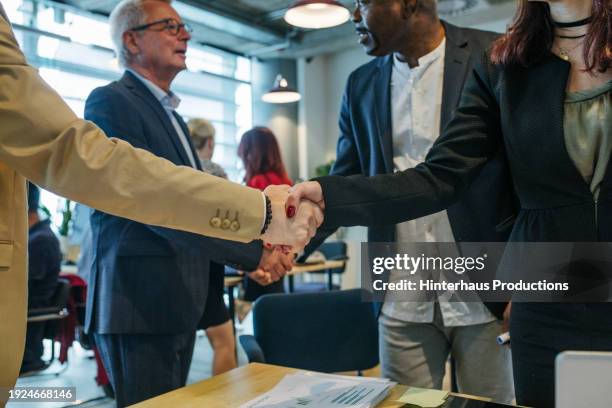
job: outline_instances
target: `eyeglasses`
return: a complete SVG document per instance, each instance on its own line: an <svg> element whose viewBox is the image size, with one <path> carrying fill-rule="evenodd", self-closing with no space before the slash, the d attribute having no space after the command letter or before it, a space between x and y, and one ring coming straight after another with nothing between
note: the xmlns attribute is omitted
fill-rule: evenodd
<svg viewBox="0 0 612 408"><path fill-rule="evenodd" d="M153 30L156 31L162 31L167 30L172 36L177 36L183 28L187 33L191 33L193 31L191 27L187 24L183 23L179 23L176 19L172 18L168 18L156 21L146 24L134 27L127 31L142 31L146 30L155 26L159 26L159 28Z"/></svg>

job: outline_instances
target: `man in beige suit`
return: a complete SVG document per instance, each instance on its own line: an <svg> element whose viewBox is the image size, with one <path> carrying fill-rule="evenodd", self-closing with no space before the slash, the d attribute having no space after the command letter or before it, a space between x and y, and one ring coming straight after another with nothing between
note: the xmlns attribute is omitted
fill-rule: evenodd
<svg viewBox="0 0 612 408"><path fill-rule="evenodd" d="M314 204L306 202L300 204L296 216L289 220L284 216L287 191L281 187L261 192L208 175L187 167L178 167L167 161L119 140L109 139L92 123L78 119L58 95L38 75L37 71L28 65L16 42L5 13L0 3L0 337L4 345L0 350L0 405L7 399L6 389L14 386L22 359L26 321L27 297L26 239L27 229L25 178L50 191L106 212L145 223L183 230L219 238L245 242L258 238L274 244L286 244L298 249L306 244L322 221L322 213ZM225 220L216 215L228 212L239 216L237 220Z"/></svg>

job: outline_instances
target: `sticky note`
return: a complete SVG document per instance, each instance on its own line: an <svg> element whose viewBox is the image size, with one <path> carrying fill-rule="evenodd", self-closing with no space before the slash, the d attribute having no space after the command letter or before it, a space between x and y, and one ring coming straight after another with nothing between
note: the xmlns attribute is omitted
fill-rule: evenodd
<svg viewBox="0 0 612 408"><path fill-rule="evenodd" d="M425 408L433 408L441 406L445 401L449 393L446 391L427 389L414 387L411 387L397 400L403 403L414 405Z"/></svg>

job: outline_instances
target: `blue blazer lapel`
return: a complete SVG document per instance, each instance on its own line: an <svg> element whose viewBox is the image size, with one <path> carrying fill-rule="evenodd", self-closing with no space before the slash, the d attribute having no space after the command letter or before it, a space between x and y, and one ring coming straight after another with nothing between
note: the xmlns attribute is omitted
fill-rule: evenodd
<svg viewBox="0 0 612 408"><path fill-rule="evenodd" d="M394 169L393 164L393 147L391 117L391 102L390 98L391 78L393 60L391 55L380 59L377 73L374 76L372 83L374 87L374 118L378 131L378 135L384 161L385 167L387 173L392 173Z"/></svg>
<svg viewBox="0 0 612 408"><path fill-rule="evenodd" d="M442 134L444 128L452 117L453 112L458 105L459 99L468 70L470 55L468 42L459 28L442 21L446 32L446 39L442 98L440 128L440 134Z"/></svg>
<svg viewBox="0 0 612 408"><path fill-rule="evenodd" d="M126 71L120 81L132 92L145 102L156 114L161 122L167 134L169 135L178 155L180 156L183 165L191 167L191 164L174 127L172 124L170 119L162 105L143 83L130 72Z"/></svg>

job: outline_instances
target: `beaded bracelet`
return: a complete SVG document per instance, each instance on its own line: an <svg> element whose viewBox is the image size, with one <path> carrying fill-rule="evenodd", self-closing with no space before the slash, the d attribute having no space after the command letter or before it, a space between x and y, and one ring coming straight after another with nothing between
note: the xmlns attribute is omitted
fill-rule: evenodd
<svg viewBox="0 0 612 408"><path fill-rule="evenodd" d="M266 195L265 194L266 208L266 212L264 225L261 231L262 236L265 232L266 232L272 220L272 207L270 198Z"/></svg>

